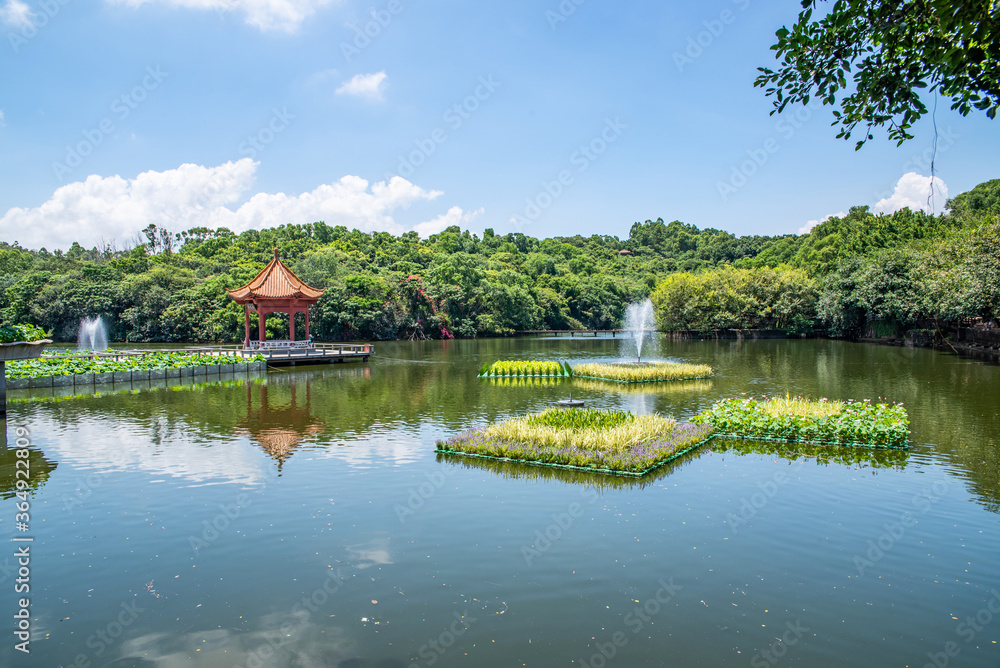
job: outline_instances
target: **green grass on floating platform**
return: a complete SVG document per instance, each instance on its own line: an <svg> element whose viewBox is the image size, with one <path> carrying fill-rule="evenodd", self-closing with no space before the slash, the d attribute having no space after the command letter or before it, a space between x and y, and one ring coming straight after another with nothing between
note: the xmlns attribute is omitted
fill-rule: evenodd
<svg viewBox="0 0 1000 668"><path fill-rule="evenodd" d="M500 360L490 364L485 364L480 368L478 378L516 378L539 377L568 377L572 375L572 371L568 364L551 361L522 361Z"/></svg>
<svg viewBox="0 0 1000 668"><path fill-rule="evenodd" d="M551 409L468 431L437 443L437 453L624 476L642 476L717 438L827 446L856 446L906 450L909 431L907 413L901 404L872 404L868 402L819 402L787 398L770 400L734 399L721 401L686 424L657 414L637 416L627 412L586 409Z"/></svg>
<svg viewBox="0 0 1000 668"><path fill-rule="evenodd" d="M550 409L541 413L514 418L482 429L473 429L437 444L437 452L444 453L618 475L641 476L704 443L713 431L710 425L679 424L675 420L658 415L636 416L630 413L584 409Z"/></svg>
<svg viewBox="0 0 1000 668"><path fill-rule="evenodd" d="M706 379L712 377L715 371L708 365L664 362L609 363L588 363L578 364L572 367L574 377L604 380L622 383L642 383Z"/></svg>

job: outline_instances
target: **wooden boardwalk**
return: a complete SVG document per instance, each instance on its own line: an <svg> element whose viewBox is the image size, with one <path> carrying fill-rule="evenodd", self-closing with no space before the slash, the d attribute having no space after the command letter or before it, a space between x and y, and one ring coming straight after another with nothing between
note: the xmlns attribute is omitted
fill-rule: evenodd
<svg viewBox="0 0 1000 668"><path fill-rule="evenodd" d="M278 341L267 341L260 344L255 341L249 349L241 345L188 347L186 351L208 354L228 354L249 357L255 355L263 355L269 366L292 366L310 364L319 364L342 363L349 361L357 361L366 362L375 353L373 344L337 344Z"/></svg>

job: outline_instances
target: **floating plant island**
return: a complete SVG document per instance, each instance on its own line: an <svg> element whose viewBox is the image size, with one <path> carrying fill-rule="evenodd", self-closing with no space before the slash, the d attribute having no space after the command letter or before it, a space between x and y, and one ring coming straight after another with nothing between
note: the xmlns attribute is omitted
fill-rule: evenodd
<svg viewBox="0 0 1000 668"><path fill-rule="evenodd" d="M902 404L872 403L868 400L850 401L807 400L800 398L760 398L722 400L694 418L693 422L713 425L717 436L823 445L842 445L904 449L908 447L908 416Z"/></svg>
<svg viewBox="0 0 1000 668"><path fill-rule="evenodd" d="M827 402L777 398L764 400L744 399L723 400L685 424L657 414L637 415L627 412L576 408L564 410L554 408L467 431L437 444L437 453L627 476L642 476L717 437L832 446L858 446L901 449L907 448L909 418L901 404L873 404L868 401Z"/></svg>
<svg viewBox="0 0 1000 668"><path fill-rule="evenodd" d="M629 476L641 476L706 442L714 430L712 425L679 423L673 419L654 414L637 416L627 412L575 408L563 410L556 408L498 423L479 429L473 429L437 444L437 452L442 453Z"/></svg>
<svg viewBox="0 0 1000 668"><path fill-rule="evenodd" d="M568 364L551 361L519 361L499 360L490 365L486 364L480 368L479 377L486 378L567 377L573 373Z"/></svg>
<svg viewBox="0 0 1000 668"><path fill-rule="evenodd" d="M216 355L180 352L154 352L139 354L127 354L101 353L88 355L86 351L67 351L63 352L50 352L46 357L7 363L7 376L10 380L68 376L79 374L100 374L139 371L151 371L208 366L256 363L266 361L263 356Z"/></svg>
<svg viewBox="0 0 1000 668"><path fill-rule="evenodd" d="M705 379L713 376L714 370L709 365L665 362L640 362L601 363L588 363L578 364L572 367L573 377L604 380L622 383L641 383Z"/></svg>

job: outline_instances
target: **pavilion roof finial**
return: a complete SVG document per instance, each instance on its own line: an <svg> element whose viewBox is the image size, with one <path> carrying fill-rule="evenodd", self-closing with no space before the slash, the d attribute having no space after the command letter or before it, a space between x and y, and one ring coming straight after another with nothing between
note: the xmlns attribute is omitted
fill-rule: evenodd
<svg viewBox="0 0 1000 668"><path fill-rule="evenodd" d="M229 295L239 304L252 303L257 304L261 300L286 300L290 299L303 300L311 304L316 302L322 295L324 291L307 285L290 270L278 257L279 250L274 248L274 259L253 279L245 285L233 290L228 290Z"/></svg>

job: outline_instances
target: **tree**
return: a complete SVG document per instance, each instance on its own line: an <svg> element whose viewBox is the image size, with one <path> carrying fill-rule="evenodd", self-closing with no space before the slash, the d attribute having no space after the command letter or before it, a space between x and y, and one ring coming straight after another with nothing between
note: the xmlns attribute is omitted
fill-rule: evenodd
<svg viewBox="0 0 1000 668"><path fill-rule="evenodd" d="M865 135L856 143L856 150L873 137L872 128L888 126L888 136L899 144L912 137L908 129L928 111L920 96L921 90L951 98L953 109L966 116L974 109L985 111L989 118L994 118L1000 105L1000 9L994 0L966 0L958 3L947 0L836 0L826 16L813 20L818 0L802 0L799 18L792 28L783 27L776 32L778 42L771 47L780 63L778 70L762 67L754 85L775 98L772 114L781 112L790 104L807 104L815 97L825 105L835 105L840 94L840 111L834 111L833 127L839 126L838 138L850 139L860 124ZM846 77L853 72L851 85Z"/></svg>
<svg viewBox="0 0 1000 668"><path fill-rule="evenodd" d="M995 179L977 185L973 190L959 195L949 201L948 206L952 216L962 221L977 220L981 217L989 214L1000 215L1000 179Z"/></svg>

